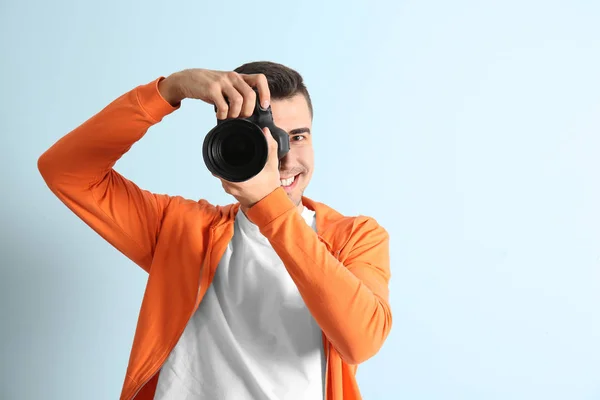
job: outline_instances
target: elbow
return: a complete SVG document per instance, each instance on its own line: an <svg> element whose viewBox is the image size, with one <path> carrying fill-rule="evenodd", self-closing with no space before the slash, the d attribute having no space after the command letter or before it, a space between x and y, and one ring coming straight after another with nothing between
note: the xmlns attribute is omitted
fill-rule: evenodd
<svg viewBox="0 0 600 400"><path fill-rule="evenodd" d="M353 347L347 351L339 353L341 358L346 364L353 365L358 365L363 363L373 357L378 352L379 348L367 347L363 344L359 346Z"/></svg>
<svg viewBox="0 0 600 400"><path fill-rule="evenodd" d="M379 321L367 325L359 334L355 331L351 339L349 338L345 341L344 345L338 347L338 352L343 361L351 365L357 365L365 362L377 354L381 349L391 330L392 324L392 317L389 308L385 308L385 311Z"/></svg>
<svg viewBox="0 0 600 400"><path fill-rule="evenodd" d="M364 338L364 340L347 347L346 351L340 351L339 354L343 361L350 365L358 365L363 363L376 355L384 344L385 339Z"/></svg>
<svg viewBox="0 0 600 400"><path fill-rule="evenodd" d="M49 184L52 178L51 169L51 163L52 165L50 158L47 153L48 152L45 152L38 158L37 163L37 167L39 172L46 183Z"/></svg>
<svg viewBox="0 0 600 400"><path fill-rule="evenodd" d="M59 163L56 155L51 153L51 149L45 152L38 158L37 163L37 167L40 174L42 178L48 187L53 191L59 186L65 175L60 162Z"/></svg>

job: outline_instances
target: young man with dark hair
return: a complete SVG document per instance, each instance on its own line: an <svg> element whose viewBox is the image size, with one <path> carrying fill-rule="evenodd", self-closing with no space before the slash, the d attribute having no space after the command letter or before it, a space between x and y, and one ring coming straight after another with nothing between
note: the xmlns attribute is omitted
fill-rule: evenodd
<svg viewBox="0 0 600 400"><path fill-rule="evenodd" d="M392 319L388 295L390 275L388 233L370 217L345 217L329 207L303 196L313 173L312 121L313 113L311 99L300 74L284 65L270 62L254 62L228 72L199 69L184 70L137 87L123 95L54 144L39 158L38 167L49 188L67 207L118 250L149 273L121 399L184 400L188 399L241 400L309 399L342 400L361 398L355 376L358 365L378 352L391 330ZM114 170L115 163L154 125L181 106L183 99L197 99L215 105L218 119L250 117L255 107L257 92L261 106L271 108L275 125L289 133L290 151L281 161L277 156L277 144L266 127L263 131L269 145L268 162L259 174L245 182L231 183L220 178L224 189L236 199L236 203L223 206L143 190Z"/></svg>

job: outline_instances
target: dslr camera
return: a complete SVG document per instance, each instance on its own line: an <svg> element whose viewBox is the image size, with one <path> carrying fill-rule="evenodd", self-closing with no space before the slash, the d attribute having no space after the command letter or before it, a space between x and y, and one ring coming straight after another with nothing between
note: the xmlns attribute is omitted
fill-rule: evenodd
<svg viewBox="0 0 600 400"><path fill-rule="evenodd" d="M290 143L288 133L274 124L270 105L266 110L260 104L259 95L256 89L256 104L252 115L247 118L232 118L221 120L217 119L217 125L207 133L203 145L203 158L206 166L211 173L227 181L234 182L242 182L250 179L262 171L267 161L268 155L268 143L262 130L265 127L269 128L271 134L277 143L278 147L277 156L280 161L290 151Z"/></svg>

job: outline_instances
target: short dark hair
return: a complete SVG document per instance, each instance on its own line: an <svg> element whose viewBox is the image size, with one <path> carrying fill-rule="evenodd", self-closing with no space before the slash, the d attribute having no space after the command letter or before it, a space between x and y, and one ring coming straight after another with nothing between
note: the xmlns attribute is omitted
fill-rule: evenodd
<svg viewBox="0 0 600 400"><path fill-rule="evenodd" d="M311 99L302 76L298 72L291 68L281 64L269 61L256 61L243 64L235 69L235 72L243 74L263 74L267 79L272 100L277 100L288 99L298 94L303 95L307 102L311 116L313 115L313 109Z"/></svg>

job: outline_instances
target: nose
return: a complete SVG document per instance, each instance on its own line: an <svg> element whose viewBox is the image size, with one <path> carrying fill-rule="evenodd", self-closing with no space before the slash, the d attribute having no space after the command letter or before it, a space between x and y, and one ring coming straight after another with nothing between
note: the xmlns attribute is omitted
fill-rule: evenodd
<svg viewBox="0 0 600 400"><path fill-rule="evenodd" d="M295 159L294 149L290 149L284 157L280 159L279 166L280 164L280 169L283 169L285 166L292 165Z"/></svg>

